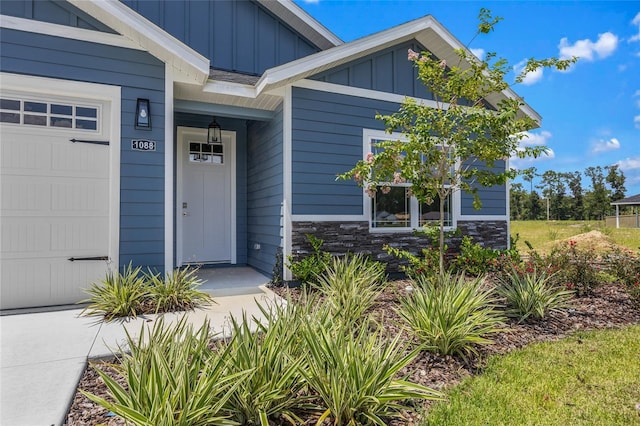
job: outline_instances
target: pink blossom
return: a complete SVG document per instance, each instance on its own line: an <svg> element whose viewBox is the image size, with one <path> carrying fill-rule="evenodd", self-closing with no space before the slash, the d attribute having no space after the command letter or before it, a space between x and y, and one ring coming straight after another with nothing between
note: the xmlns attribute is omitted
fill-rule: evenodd
<svg viewBox="0 0 640 426"><path fill-rule="evenodd" d="M376 192L376 188L374 185L370 185L366 188L365 192L369 195L368 196L372 198L375 196Z"/></svg>
<svg viewBox="0 0 640 426"><path fill-rule="evenodd" d="M401 176L399 172L395 172L394 175L393 183L396 184L403 183L407 181Z"/></svg>
<svg viewBox="0 0 640 426"><path fill-rule="evenodd" d="M423 56L420 58L420 62L424 63L427 62L428 58L427 56Z"/></svg>
<svg viewBox="0 0 640 426"><path fill-rule="evenodd" d="M355 172L354 175L354 180L359 183L360 183L364 180L359 172Z"/></svg>
<svg viewBox="0 0 640 426"><path fill-rule="evenodd" d="M372 153L368 153L366 159L367 163L372 164L374 161L374 155Z"/></svg>
<svg viewBox="0 0 640 426"><path fill-rule="evenodd" d="M419 58L419 54L411 49L408 49L408 59L409 61L413 61Z"/></svg>
<svg viewBox="0 0 640 426"><path fill-rule="evenodd" d="M387 194L391 191L391 187L387 186L383 186L381 190L381 191L383 194Z"/></svg>
<svg viewBox="0 0 640 426"><path fill-rule="evenodd" d="M447 67L446 66L447 64L445 59L444 59L440 62L439 67L443 69Z"/></svg>

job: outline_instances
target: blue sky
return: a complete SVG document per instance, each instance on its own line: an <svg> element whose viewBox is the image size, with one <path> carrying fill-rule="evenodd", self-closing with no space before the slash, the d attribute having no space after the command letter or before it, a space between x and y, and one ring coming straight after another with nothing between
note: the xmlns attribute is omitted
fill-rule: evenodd
<svg viewBox="0 0 640 426"><path fill-rule="evenodd" d="M640 194L640 1L596 2L560 1L498 2L367 0L295 0L298 5L344 41L350 41L429 14L433 16L465 45L471 40L477 27L477 15L481 7L489 9L494 15L504 18L492 34L479 36L469 47L476 52L495 52L514 66L527 58L580 56L579 62L568 72L547 71L529 76L526 81L513 87L543 118L541 127L530 132L529 142L546 145L551 151L549 157L528 161L518 161L513 164L519 168L535 166L540 173L550 169L557 172L584 171L585 167L618 164L626 176L627 196ZM584 187L588 188L589 183L585 178Z"/></svg>

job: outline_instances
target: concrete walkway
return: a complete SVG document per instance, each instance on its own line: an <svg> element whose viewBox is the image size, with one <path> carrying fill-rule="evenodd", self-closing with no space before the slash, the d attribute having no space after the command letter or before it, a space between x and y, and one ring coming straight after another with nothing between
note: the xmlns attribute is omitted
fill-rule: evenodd
<svg viewBox="0 0 640 426"><path fill-rule="evenodd" d="M88 359L111 356L112 350L125 342L125 329L135 336L139 335L142 325L151 326L158 317L153 314L125 322L99 323L94 319L79 316L81 309L0 316L0 358L1 364L0 387L0 426L62 425ZM207 290L213 294L216 304L186 314L189 322L197 328L208 318L213 333L227 333L230 315L240 318L243 311L250 317L263 318L256 302L265 305L277 300L277 296L265 287L253 283L227 293L242 293L220 296L215 293L224 293L224 287L210 286ZM185 313L164 314L165 323L175 321ZM250 269L246 274L264 283L266 279ZM228 273L243 273L237 271Z"/></svg>

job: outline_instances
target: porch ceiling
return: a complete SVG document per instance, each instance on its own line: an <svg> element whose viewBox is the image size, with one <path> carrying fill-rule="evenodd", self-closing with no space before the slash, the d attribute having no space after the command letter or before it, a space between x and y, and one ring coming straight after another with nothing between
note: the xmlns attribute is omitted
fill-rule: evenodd
<svg viewBox="0 0 640 426"><path fill-rule="evenodd" d="M252 86L226 82L210 80L204 88L195 85L179 83L175 83L174 88L174 97L178 100L189 101L233 107L273 112L282 103L282 96L272 93L270 94L262 93L256 96L255 88Z"/></svg>

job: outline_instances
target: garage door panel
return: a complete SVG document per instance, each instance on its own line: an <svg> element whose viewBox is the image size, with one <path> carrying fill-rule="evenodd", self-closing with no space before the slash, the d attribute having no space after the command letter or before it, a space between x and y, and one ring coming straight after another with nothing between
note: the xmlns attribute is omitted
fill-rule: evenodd
<svg viewBox="0 0 640 426"><path fill-rule="evenodd" d="M3 283L11 283L11 285L3 285L0 291L2 309L10 309L28 306L45 306L76 303L87 298L85 290L90 282L98 282L105 277L106 261L69 262L65 260L48 259L39 267L34 269L32 261L22 260L11 260L3 262L1 275Z"/></svg>
<svg viewBox="0 0 640 426"><path fill-rule="evenodd" d="M90 134L86 132L23 126L0 125L0 188L1 192L0 241L0 309L7 309L75 303L88 297L84 290L92 283L103 279L108 268L107 262L99 260L82 260L70 262L69 258L101 257L110 255L110 146L69 142L72 138L89 140L104 139L104 135Z"/></svg>

